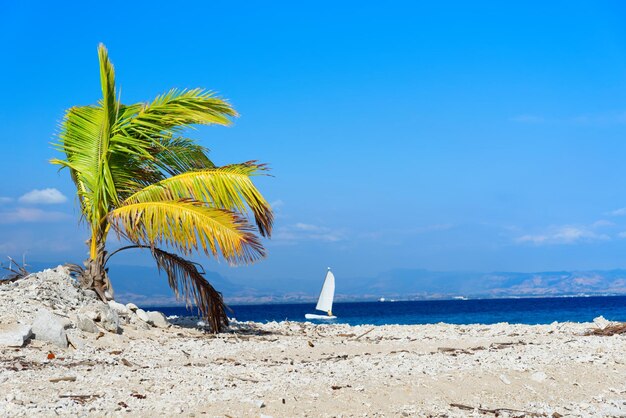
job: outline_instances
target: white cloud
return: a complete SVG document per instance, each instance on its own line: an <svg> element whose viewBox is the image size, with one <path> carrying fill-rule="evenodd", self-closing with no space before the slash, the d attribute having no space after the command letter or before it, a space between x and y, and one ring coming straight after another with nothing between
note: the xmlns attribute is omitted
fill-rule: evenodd
<svg viewBox="0 0 626 418"><path fill-rule="evenodd" d="M430 233L434 233L444 231L448 231L454 228L455 224L447 223L445 224L434 224L400 229L390 228L367 232L359 234L359 238L378 240L391 237L396 242L396 238L402 236L402 237L411 236L422 235Z"/></svg>
<svg viewBox="0 0 626 418"><path fill-rule="evenodd" d="M31 191L25 194L18 199L20 203L33 204L58 204L66 202L67 198L58 190L53 188L40 189L42 190L36 189Z"/></svg>
<svg viewBox="0 0 626 418"><path fill-rule="evenodd" d="M560 227L554 227L543 233L539 234L528 234L517 238L516 241L520 243L531 243L537 245L564 244L573 244L579 242L585 242L603 240L610 240L609 235L598 233L587 227L562 226Z"/></svg>
<svg viewBox="0 0 626 418"><path fill-rule="evenodd" d="M284 201L280 199L278 199L270 203L270 206L275 210L276 210L284 206Z"/></svg>
<svg viewBox="0 0 626 418"><path fill-rule="evenodd" d="M0 224L28 223L45 222L55 222L69 218L69 215L65 213L56 211L46 211L36 208L18 208L8 211L0 212Z"/></svg>
<svg viewBox="0 0 626 418"><path fill-rule="evenodd" d="M624 207L612 211L608 213L609 215L614 216L622 216L626 215L626 207Z"/></svg>
<svg viewBox="0 0 626 418"><path fill-rule="evenodd" d="M318 232L323 231L328 229L326 228L310 224L302 223L296 223L293 227L298 230L305 231L314 232Z"/></svg>
<svg viewBox="0 0 626 418"><path fill-rule="evenodd" d="M301 241L311 241L334 242L342 241L346 239L345 234L341 231L335 231L327 227L304 223L299 222L295 224L279 227L273 234L273 241L291 244Z"/></svg>
<svg viewBox="0 0 626 418"><path fill-rule="evenodd" d="M605 220L598 220L591 225L593 229L594 228L609 227L615 226L615 223Z"/></svg>

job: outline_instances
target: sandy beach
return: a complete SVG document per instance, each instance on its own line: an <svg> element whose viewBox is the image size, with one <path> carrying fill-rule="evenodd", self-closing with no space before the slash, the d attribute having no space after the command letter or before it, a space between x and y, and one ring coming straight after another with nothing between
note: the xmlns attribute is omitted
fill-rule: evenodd
<svg viewBox="0 0 626 418"><path fill-rule="evenodd" d="M4 416L213 416L217 417L452 416L626 416L626 366L624 362L626 336L584 336L595 324L556 323L538 326L502 324L482 325L347 326L292 322L270 323L233 323L227 333L209 335L194 318L172 318L169 325L154 326L137 319L138 313L120 314L118 332L108 332L100 319L94 332L85 332L76 325L81 313L103 304L79 289L61 271L42 273L0 288L0 326L29 322L45 309L51 309L64 320L68 348L37 338L29 338L22 347L0 347L0 413Z"/></svg>

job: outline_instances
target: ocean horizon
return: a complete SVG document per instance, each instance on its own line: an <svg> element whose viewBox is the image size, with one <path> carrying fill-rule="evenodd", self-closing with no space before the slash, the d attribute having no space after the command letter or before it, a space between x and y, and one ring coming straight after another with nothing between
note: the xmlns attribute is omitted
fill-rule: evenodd
<svg viewBox="0 0 626 418"><path fill-rule="evenodd" d="M333 307L333 314L338 317L332 320L312 321L318 323L360 325L368 324L375 325L409 325L442 323L457 324L492 324L505 322L515 324L549 324L553 322L590 322L600 315L611 321L626 321L626 295L619 296L579 296L508 298L453 300L432 300L369 302L336 302ZM230 305L230 317L239 321L267 322L278 321L307 321L303 315L315 312L315 303L272 303L262 304ZM169 316L192 316L197 313L182 306L145 306L150 310L158 310Z"/></svg>

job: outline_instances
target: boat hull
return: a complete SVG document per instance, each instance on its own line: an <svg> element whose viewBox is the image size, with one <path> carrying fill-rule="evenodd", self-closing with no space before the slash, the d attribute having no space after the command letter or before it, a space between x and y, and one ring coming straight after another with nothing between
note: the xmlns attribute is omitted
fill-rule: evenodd
<svg viewBox="0 0 626 418"><path fill-rule="evenodd" d="M326 320L336 319L338 317L334 316L323 315L311 314L305 314L305 318L307 319Z"/></svg>

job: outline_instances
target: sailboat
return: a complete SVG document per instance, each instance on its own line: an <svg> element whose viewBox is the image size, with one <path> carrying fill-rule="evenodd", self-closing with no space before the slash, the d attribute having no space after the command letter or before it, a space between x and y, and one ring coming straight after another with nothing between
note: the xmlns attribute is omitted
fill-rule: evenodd
<svg viewBox="0 0 626 418"><path fill-rule="evenodd" d="M318 300L315 310L326 312L326 315L310 314L305 314L305 319L317 319L321 320L336 319L336 316L333 316L332 312L332 308L335 290L335 278L329 266Z"/></svg>

